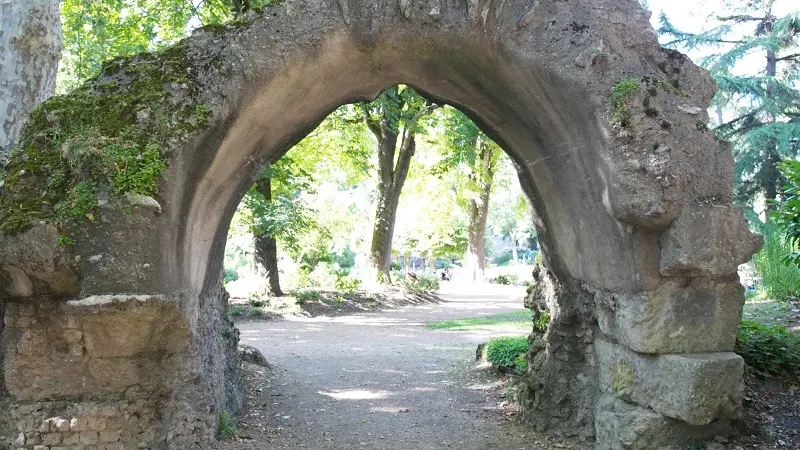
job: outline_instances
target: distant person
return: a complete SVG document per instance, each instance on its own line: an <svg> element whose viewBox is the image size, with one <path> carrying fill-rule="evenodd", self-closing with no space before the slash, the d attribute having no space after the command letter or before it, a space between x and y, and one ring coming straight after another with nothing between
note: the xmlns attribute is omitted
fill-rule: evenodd
<svg viewBox="0 0 800 450"><path fill-rule="evenodd" d="M444 281L450 281L451 279L451 273L448 266L448 268L445 268L441 273L441 279Z"/></svg>

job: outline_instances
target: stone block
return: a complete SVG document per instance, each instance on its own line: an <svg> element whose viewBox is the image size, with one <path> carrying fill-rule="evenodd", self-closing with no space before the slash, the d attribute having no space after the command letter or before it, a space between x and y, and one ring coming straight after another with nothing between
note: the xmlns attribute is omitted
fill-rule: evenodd
<svg viewBox="0 0 800 450"><path fill-rule="evenodd" d="M99 435L97 431L93 431L84 431L80 432L79 441L82 444L91 444L89 445L97 444L99 439Z"/></svg>
<svg viewBox="0 0 800 450"><path fill-rule="evenodd" d="M114 358L163 353L169 354L180 351L188 345L189 338L185 319L176 302L158 297L142 296L95 296L83 300L67 302L75 312L81 311L85 314L82 318L83 337L88 354L94 358Z"/></svg>
<svg viewBox="0 0 800 450"><path fill-rule="evenodd" d="M46 446L52 446L57 445L61 443L63 438L62 434L57 432L47 433L42 435L42 443Z"/></svg>
<svg viewBox="0 0 800 450"><path fill-rule="evenodd" d="M651 354L725 352L733 351L744 299L744 289L738 281L722 281L705 278L697 278L685 283L681 280L671 280L664 283L656 290L630 295L615 294L601 291L595 293L599 328L605 335L612 336L614 340L638 352Z"/></svg>
<svg viewBox="0 0 800 450"><path fill-rule="evenodd" d="M663 276L724 276L735 274L739 265L747 261L763 244L762 237L751 233L740 208L720 206L687 206L662 236L661 241L662 251L660 261L660 271Z"/></svg>
<svg viewBox="0 0 800 450"><path fill-rule="evenodd" d="M650 450L657 449L663 446L687 444L693 441L708 439L727 430L728 425L722 421L703 426L695 426L673 419L664 416L652 410L635 406L609 395L603 395L596 405L595 412L596 450Z"/></svg>
<svg viewBox="0 0 800 450"><path fill-rule="evenodd" d="M625 401L649 408L662 415L694 425L706 425L718 419L738 418L743 394L742 376L743 372L743 359L734 353L722 353L670 355L655 356L639 354L624 347L599 339L595 346L599 368L599 386L605 394L612 394Z"/></svg>
<svg viewBox="0 0 800 450"><path fill-rule="evenodd" d="M80 442L79 438L81 434L74 432L70 433L66 433L64 434L64 438L62 442L62 445L69 446L78 445Z"/></svg>

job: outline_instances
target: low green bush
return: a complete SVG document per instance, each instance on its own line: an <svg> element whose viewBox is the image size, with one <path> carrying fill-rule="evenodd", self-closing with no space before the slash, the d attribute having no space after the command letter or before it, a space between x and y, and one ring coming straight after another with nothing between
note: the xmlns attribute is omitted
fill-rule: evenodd
<svg viewBox="0 0 800 450"><path fill-rule="evenodd" d="M519 280L519 276L512 274L502 274L490 280L490 283L494 284L507 285L515 285Z"/></svg>
<svg viewBox="0 0 800 450"><path fill-rule="evenodd" d="M248 302L251 306L255 308L259 308L264 307L267 303L267 302L260 298L256 297L248 297Z"/></svg>
<svg viewBox="0 0 800 450"><path fill-rule="evenodd" d="M264 317L264 312L262 309L258 308L253 308L249 311L248 315L253 318L260 318Z"/></svg>
<svg viewBox="0 0 800 450"><path fill-rule="evenodd" d="M239 278L238 272L235 269L231 268L225 268L224 271L224 278L222 282L227 283L238 280Z"/></svg>
<svg viewBox="0 0 800 450"><path fill-rule="evenodd" d="M735 348L735 352L741 356L749 367L762 376L776 377L790 379L800 379L800 334L794 333L781 326L769 326L746 320L740 323Z"/></svg>
<svg viewBox="0 0 800 450"><path fill-rule="evenodd" d="M432 293L438 291L440 287L440 283L439 278L433 275L422 275L416 280L410 277L401 278L402 285L409 291L416 294Z"/></svg>
<svg viewBox="0 0 800 450"><path fill-rule="evenodd" d="M228 412L224 412L219 415L219 435L220 439L228 439L233 437L238 434L238 426L236 421Z"/></svg>
<svg viewBox="0 0 800 450"><path fill-rule="evenodd" d="M523 369L520 360L520 355L525 361L525 355L529 348L527 337L508 336L493 338L486 344L486 358L497 369L503 371L515 370L521 372L527 371L527 363L526 361Z"/></svg>
<svg viewBox="0 0 800 450"><path fill-rule="evenodd" d="M335 289L340 292L351 295L357 291L361 284L361 280L351 277L346 274L337 273L337 278L334 285Z"/></svg>
<svg viewBox="0 0 800 450"><path fill-rule="evenodd" d="M230 308L230 314L234 316L240 316L244 314L245 312L245 307L241 305L231 305Z"/></svg>
<svg viewBox="0 0 800 450"><path fill-rule="evenodd" d="M302 291L295 292L295 297L298 304L301 304L313 301L322 301L323 299L322 295L318 291L312 290L306 290Z"/></svg>

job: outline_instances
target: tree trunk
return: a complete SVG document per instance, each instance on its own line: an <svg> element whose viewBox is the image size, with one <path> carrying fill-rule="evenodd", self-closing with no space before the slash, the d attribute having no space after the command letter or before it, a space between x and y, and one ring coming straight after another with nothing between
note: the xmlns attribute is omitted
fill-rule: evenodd
<svg viewBox="0 0 800 450"><path fill-rule="evenodd" d="M58 0L27 0L4 2L0 7L0 109L3 117L0 121L0 167L4 166L13 147L19 140L22 128L36 106L50 96L55 86L58 64L61 54L62 35ZM0 298L0 343L4 342L4 301ZM3 370L0 370L0 397L5 389ZM0 369L4 363L4 352L0 348Z"/></svg>
<svg viewBox="0 0 800 450"><path fill-rule="evenodd" d="M760 180L763 193L765 197L765 210L768 212L774 208L774 201L777 196L779 187L781 184L781 174L777 167L781 159L778 149L777 139L769 138L765 150L764 164L762 167ZM766 57L767 61L766 68L766 75L769 77L775 77L777 69L777 59L775 51L771 49L767 49ZM771 13L772 2L768 2L768 9L764 21L764 34L768 34L772 31L774 19ZM775 93L775 84L771 81L767 81L765 96L768 98L773 97ZM776 122L776 118L774 115L770 118L772 123Z"/></svg>
<svg viewBox="0 0 800 450"><path fill-rule="evenodd" d="M373 268L378 270L378 280L387 283L391 282L390 274L391 254L392 242L400 190L389 184L382 183L379 187L375 220L373 231L370 258L370 262Z"/></svg>
<svg viewBox="0 0 800 450"><path fill-rule="evenodd" d="M6 2L0 7L0 84L0 109L3 117L0 128L0 165L4 164L12 148L19 139L21 130L34 108L51 94L55 86L58 64L61 54L62 35L58 0L27 0Z"/></svg>
<svg viewBox="0 0 800 450"><path fill-rule="evenodd" d="M512 251L512 257L513 265L517 265L518 263L518 258L517 241L512 236L512 246L513 244Z"/></svg>
<svg viewBox="0 0 800 450"><path fill-rule="evenodd" d="M478 141L476 145L480 146L479 160L477 163L480 167L477 175L482 188L477 198L470 199L469 208L468 241L467 246L467 273L473 282L483 281L482 277L485 266L485 234L493 173L491 148Z"/></svg>
<svg viewBox="0 0 800 450"><path fill-rule="evenodd" d="M275 296L280 296L284 295L280 287L278 267L277 248L277 241L273 236L267 233L254 234L254 255L256 271L259 275L267 277L271 294ZM271 179L263 177L256 182L256 187L258 191L267 201L271 201L272 197Z"/></svg>

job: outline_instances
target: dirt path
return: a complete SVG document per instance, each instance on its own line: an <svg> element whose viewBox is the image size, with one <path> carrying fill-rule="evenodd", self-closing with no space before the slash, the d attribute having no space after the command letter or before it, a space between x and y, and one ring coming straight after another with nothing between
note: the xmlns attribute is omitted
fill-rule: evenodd
<svg viewBox="0 0 800 450"><path fill-rule="evenodd" d="M518 449L579 448L562 441L535 435L505 416L496 394L472 364L476 345L487 340L493 333L433 331L421 326L429 321L499 313L520 309L524 292L521 288L496 286L458 291L447 285L440 295L445 302L376 313L341 317L293 318L281 321L240 323L242 343L258 347L275 367L274 375L263 378L261 392L254 393L254 403L242 419L239 432L243 439L220 443L219 449L282 449L289 448L334 449L360 448L373 449Z"/></svg>

